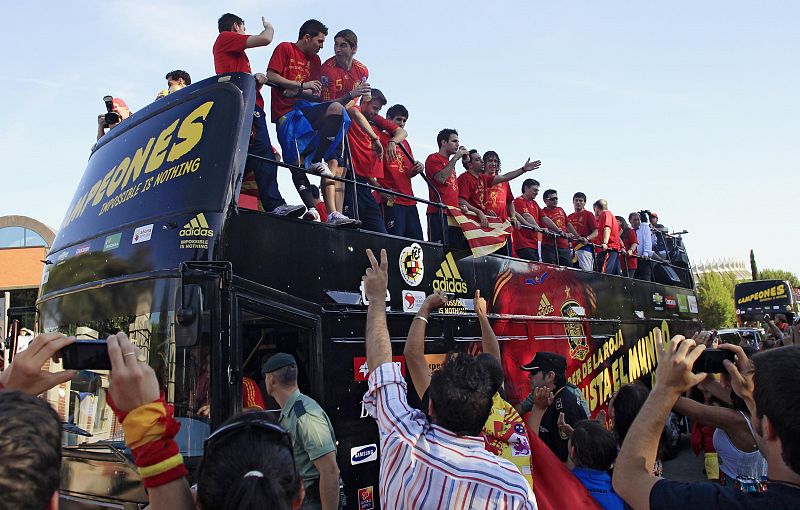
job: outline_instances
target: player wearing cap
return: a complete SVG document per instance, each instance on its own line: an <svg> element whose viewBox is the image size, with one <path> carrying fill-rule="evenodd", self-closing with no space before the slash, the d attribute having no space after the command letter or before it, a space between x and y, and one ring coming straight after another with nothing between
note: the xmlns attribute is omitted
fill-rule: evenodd
<svg viewBox="0 0 800 510"><path fill-rule="evenodd" d="M303 508L321 508L325 510L335 510L339 504L339 470L336 460L336 442L333 428L327 415L317 402L300 392L297 383L297 364L294 357L287 353L276 353L268 359L262 368L267 393L282 407L279 422L289 433L292 439L295 460L297 469L304 482L305 490L305 499Z"/></svg>
<svg viewBox="0 0 800 510"><path fill-rule="evenodd" d="M537 353L531 361L519 368L528 372L531 386L531 393L526 400L517 405L517 409L521 415L530 412L527 422L529 431L538 430L539 438L565 463L568 458L568 437L560 432L557 424L560 413L564 414L566 423L572 425L579 421L588 417L576 394L567 388L566 377L566 358L558 354L543 351Z"/></svg>

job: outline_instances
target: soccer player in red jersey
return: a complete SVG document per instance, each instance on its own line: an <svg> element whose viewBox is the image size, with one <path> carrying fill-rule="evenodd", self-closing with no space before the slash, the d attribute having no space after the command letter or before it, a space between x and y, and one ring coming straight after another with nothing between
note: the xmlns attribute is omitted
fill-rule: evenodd
<svg viewBox="0 0 800 510"><path fill-rule="evenodd" d="M608 209L608 205L606 199L599 199L593 205L594 212L597 217L598 239L601 243L601 252L598 256L598 271L608 274L620 275L620 262L618 256L618 252L621 246L620 241L620 231L618 222L612 213Z"/></svg>
<svg viewBox="0 0 800 510"><path fill-rule="evenodd" d="M357 182L379 187L378 179L384 177L383 160L383 147L377 134L382 131L388 134L390 138L387 143L386 157L396 159L398 155L397 145L405 140L407 134L404 129L377 114L388 101L379 89L371 89L371 100L361 105L348 108L353 120L347 135ZM358 217L365 229L383 233L387 233L380 209L371 189L362 186L356 186L357 207Z"/></svg>
<svg viewBox="0 0 800 510"><path fill-rule="evenodd" d="M621 250L626 253L622 259L621 265L622 275L633 278L638 266L638 258L636 257L638 246L638 241L636 231L630 227L624 217L619 216L615 216L621 230L620 234Z"/></svg>
<svg viewBox="0 0 800 510"><path fill-rule="evenodd" d="M264 110L264 101L260 91L266 80L265 74L257 73L255 77L257 84L255 110L253 116L253 127L248 152L261 158L248 156L246 164L248 171L252 171L258 186L258 194L265 211L281 215L299 216L306 209L301 206L287 205L278 188L277 175L277 166L273 161L275 157L267 128ZM245 53L245 49L269 45L273 41L274 29L269 21L262 17L263 31L257 35L246 35L245 30L245 23L240 17L227 12L218 19L219 34L213 46L213 54L216 74L235 72L251 73L250 61Z"/></svg>
<svg viewBox="0 0 800 510"><path fill-rule="evenodd" d="M382 211L386 229L389 234L416 239L423 240L423 233L415 201L410 199L383 193L378 196ZM414 196L411 179L424 170L424 166L420 161L413 159L413 154L407 140L402 140L401 145L406 150L396 150L396 157L392 158L387 155L384 159L384 176L378 180L381 187L407 195ZM404 129L409 115L408 111L403 105L395 104L387 110L387 119ZM392 141L387 133L382 131L379 135L386 153Z"/></svg>
<svg viewBox="0 0 800 510"><path fill-rule="evenodd" d="M267 75L269 81L277 85L271 92L272 121L277 125L285 161L298 165L301 159L310 160L312 170L323 176L331 176L332 172L325 161L339 159L343 155L335 153L344 134L343 121L344 106L340 101L315 104L297 101L309 96L317 102L322 92L321 73L321 63L318 54L323 46L328 30L326 26L313 18L307 21L300 27L297 43L284 42L277 46L268 64ZM319 143L312 154L309 148L293 146L297 139L284 140L280 138L282 130L292 123L288 120L296 120L295 109L303 116L318 134ZM310 208L315 207L309 191L310 184L304 171L292 171L293 181L304 203ZM328 223L337 225L354 223L335 209L335 202L326 194L326 204L329 209Z"/></svg>
<svg viewBox="0 0 800 510"><path fill-rule="evenodd" d="M448 206L459 207L459 192L455 169L457 162L469 151L459 144L458 131L446 127L437 134L437 141L438 151L428 156L425 163L425 174L434 189L429 189L429 200L434 203L439 201ZM467 246L459 228L447 226L446 219L449 213L446 209L441 211L437 206L429 205L426 212L428 219L428 239L432 242L448 243L452 245ZM442 239L443 227L447 228L446 233L448 240Z"/></svg>
<svg viewBox="0 0 800 510"><path fill-rule="evenodd" d="M487 190L485 203L486 207L486 213L498 217L503 220L509 219L516 230L518 226L514 204L514 196L507 181L492 186ZM500 173L501 164L499 156L495 151L488 151L483 154L484 168L484 172L488 175L496 175ZM511 256L513 253L512 241L509 237L505 249L505 254L501 248L497 253Z"/></svg>
<svg viewBox="0 0 800 510"><path fill-rule="evenodd" d="M517 257L533 261L539 261L539 243L540 233L530 229L541 229L538 220L540 213L540 208L535 199L539 191L540 183L534 179L526 179L522 185L522 194L513 201L519 226L513 232L513 245Z"/></svg>
<svg viewBox="0 0 800 510"><path fill-rule="evenodd" d="M587 239L590 237L595 238L597 235L597 227L595 217L593 213L585 209L586 199L586 195L581 192L576 192L573 197L574 212L568 216L567 220L575 229L579 237L578 241L574 246L575 255L577 259L578 267L586 271L592 271L594 268L594 251L592 246Z"/></svg>
<svg viewBox="0 0 800 510"><path fill-rule="evenodd" d="M567 216L564 210L558 206L558 198L556 190L549 189L544 192L545 208L541 209L539 219L541 224L547 226L549 230L560 235L554 236L545 232L542 236L542 261L568 267L572 266L567 238L578 237L575 228L567 222Z"/></svg>

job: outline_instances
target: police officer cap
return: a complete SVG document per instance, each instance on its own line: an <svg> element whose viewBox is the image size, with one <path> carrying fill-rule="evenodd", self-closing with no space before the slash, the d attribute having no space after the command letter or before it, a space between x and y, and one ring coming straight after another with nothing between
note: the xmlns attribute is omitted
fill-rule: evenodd
<svg viewBox="0 0 800 510"><path fill-rule="evenodd" d="M527 364L520 367L523 370L531 372L537 371L561 373L565 373L567 364L565 357L555 353L547 352L541 351L543 352L537 352L532 360Z"/></svg>
<svg viewBox="0 0 800 510"><path fill-rule="evenodd" d="M262 375L270 373L287 366L296 366L297 364L295 358L291 354L285 353L276 353L267 360L262 367Z"/></svg>

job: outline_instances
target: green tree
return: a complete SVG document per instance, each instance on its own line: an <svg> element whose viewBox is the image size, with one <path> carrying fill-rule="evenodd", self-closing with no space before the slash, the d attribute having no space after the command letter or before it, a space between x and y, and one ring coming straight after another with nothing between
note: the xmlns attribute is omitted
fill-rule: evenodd
<svg viewBox="0 0 800 510"><path fill-rule="evenodd" d="M765 269L759 272L759 280L787 280L795 288L800 288L800 280L797 275L788 271L776 269Z"/></svg>
<svg viewBox="0 0 800 510"><path fill-rule="evenodd" d="M711 272L703 275L697 286L698 303L700 316L706 329L716 329L736 326L734 295L735 277L730 274L720 274Z"/></svg>
<svg viewBox="0 0 800 510"><path fill-rule="evenodd" d="M754 254L754 252L751 248L750 253L750 261L752 277L753 281L758 279L758 271L756 262Z"/></svg>

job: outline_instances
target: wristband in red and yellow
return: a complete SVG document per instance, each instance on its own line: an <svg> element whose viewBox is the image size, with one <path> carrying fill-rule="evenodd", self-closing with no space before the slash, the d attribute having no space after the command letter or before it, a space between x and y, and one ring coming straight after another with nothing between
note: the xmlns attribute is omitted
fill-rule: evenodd
<svg viewBox="0 0 800 510"><path fill-rule="evenodd" d="M188 475L188 471L184 465L182 456L179 452L177 443L171 438L165 438L151 442L132 450L133 456L145 488L156 487Z"/></svg>

